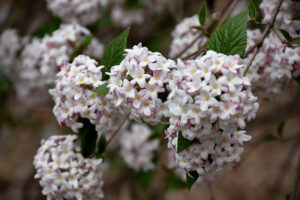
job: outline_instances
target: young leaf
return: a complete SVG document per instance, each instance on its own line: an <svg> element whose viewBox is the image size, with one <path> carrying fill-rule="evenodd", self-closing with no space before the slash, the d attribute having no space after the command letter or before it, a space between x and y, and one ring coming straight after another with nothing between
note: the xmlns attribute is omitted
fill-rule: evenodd
<svg viewBox="0 0 300 200"><path fill-rule="evenodd" d="M108 94L109 90L108 86L107 88L108 84L107 82L97 88L92 90L92 92L96 93L104 97Z"/></svg>
<svg viewBox="0 0 300 200"><path fill-rule="evenodd" d="M82 53L87 47L91 42L93 38L93 35L91 34L87 36L86 36L82 42L77 46L73 49L73 51L70 56L70 61L71 63L74 59L76 57Z"/></svg>
<svg viewBox="0 0 300 200"><path fill-rule="evenodd" d="M100 137L100 138L98 142L98 152L96 153L101 154L105 151L107 144L107 140L104 134L103 133Z"/></svg>
<svg viewBox="0 0 300 200"><path fill-rule="evenodd" d="M32 35L32 37L41 38L42 38L46 35L50 35L55 31L58 29L59 29L60 25L62 22L59 18L55 18L55 19L47 23L41 27L36 30Z"/></svg>
<svg viewBox="0 0 300 200"><path fill-rule="evenodd" d="M195 140L189 140L187 139L182 136L182 132L181 131L178 133L177 146L177 153L180 153L181 152L196 142Z"/></svg>
<svg viewBox="0 0 300 200"><path fill-rule="evenodd" d="M154 176L156 171L154 170L149 170L151 171L143 172L144 171L139 172L138 176L138 180L139 184L144 192L147 190L150 184L150 183Z"/></svg>
<svg viewBox="0 0 300 200"><path fill-rule="evenodd" d="M168 182L167 189L167 191L172 191L186 188L186 183L179 178L178 176L173 173L172 173Z"/></svg>
<svg viewBox="0 0 300 200"><path fill-rule="evenodd" d="M204 27L206 22L206 4L204 3L198 15L199 19L200 25Z"/></svg>
<svg viewBox="0 0 300 200"><path fill-rule="evenodd" d="M130 28L127 28L127 29L112 41L108 46L104 52L104 53L101 59L101 65L104 65L104 67L102 71L104 75L104 80L108 78L105 72L109 72L112 66L120 64L124 57L124 51L126 47L128 35L129 34Z"/></svg>
<svg viewBox="0 0 300 200"><path fill-rule="evenodd" d="M263 142L267 142L274 141L278 139L275 135L271 134L267 134L269 135L264 136L262 139Z"/></svg>
<svg viewBox="0 0 300 200"><path fill-rule="evenodd" d="M186 182L188 190L190 190L195 182L196 182L199 177L199 173L198 175L197 171L192 171L188 173L186 173L186 181L188 182Z"/></svg>
<svg viewBox="0 0 300 200"><path fill-rule="evenodd" d="M249 16L251 19L255 19L256 17L256 9L254 4L252 0L249 1L248 10Z"/></svg>
<svg viewBox="0 0 300 200"><path fill-rule="evenodd" d="M290 42L293 44L300 44L300 37L295 37L297 38L293 38Z"/></svg>
<svg viewBox="0 0 300 200"><path fill-rule="evenodd" d="M285 125L286 121L283 121L279 123L277 127L277 135L280 136L284 133L283 132Z"/></svg>
<svg viewBox="0 0 300 200"><path fill-rule="evenodd" d="M248 12L244 11L231 19L216 32L214 33L208 43L208 50L213 50L219 53L222 53L228 55L233 55L237 54L241 56L242 57L244 53L246 47L247 39L246 29L247 25L247 20Z"/></svg>
<svg viewBox="0 0 300 200"><path fill-rule="evenodd" d="M284 37L287 41L292 41L293 38L290 36L289 32L283 29L279 29L279 30Z"/></svg>
<svg viewBox="0 0 300 200"><path fill-rule="evenodd" d="M81 152L84 157L88 157L95 152L96 145L97 139L97 133L94 125L90 123L88 119L84 119L82 118L78 121L83 122L84 126L83 127L79 129L79 133L78 134L81 140Z"/></svg>
<svg viewBox="0 0 300 200"><path fill-rule="evenodd" d="M153 140L155 139L163 137L161 136L164 135L164 131L167 127L167 125L163 124L159 124L161 125L149 125L150 129L152 130L152 134L148 137L148 140Z"/></svg>

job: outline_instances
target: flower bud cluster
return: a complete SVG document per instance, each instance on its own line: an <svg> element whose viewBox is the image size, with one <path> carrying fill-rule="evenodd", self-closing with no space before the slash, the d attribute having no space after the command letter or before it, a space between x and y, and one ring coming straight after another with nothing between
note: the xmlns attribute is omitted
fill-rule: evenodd
<svg viewBox="0 0 300 200"><path fill-rule="evenodd" d="M0 38L0 68L5 74L11 78L13 78L15 68L13 66L17 64L16 60L19 52L23 47L27 41L27 37L23 38L21 37L17 34L17 30L13 29L6 29L1 33Z"/></svg>
<svg viewBox="0 0 300 200"><path fill-rule="evenodd" d="M34 159L33 163L37 171L34 178L40 179L40 184L43 188L42 193L48 197L46 198L51 200L76 199L80 200L87 199L99 199L104 197L102 189L103 184L102 177L102 173L100 167L103 159L85 158L80 154L80 145L76 141L78 136L72 135L68 135L66 136L53 136L46 140L42 140L41 145Z"/></svg>
<svg viewBox="0 0 300 200"><path fill-rule="evenodd" d="M169 111L170 127L166 130L166 135L169 141L168 146L176 152L178 148L177 144L180 133L184 138L194 142L190 147L176 154L176 162L187 171L196 171L201 175L209 175L213 176L216 172L237 164L240 159L240 155L243 151L242 145L244 141L248 141L251 137L241 130L246 127L246 122L255 117L258 107L257 98L252 94L250 81L242 75L242 70L245 66L238 55L232 56L228 56L211 51L207 51L206 55L196 60L189 60L184 63L178 59L177 65L172 74L174 78L169 81L170 93L166 102Z"/></svg>
<svg viewBox="0 0 300 200"><path fill-rule="evenodd" d="M275 21L275 27L280 27L278 28L284 29L291 33L291 34L295 36L297 29L300 25L300 22L297 20L292 20L293 17L298 13L299 13L300 7L300 3L299 1L291 0L284 0L282 3L281 7ZM263 0L261 4L260 5L260 9L262 10L263 16L263 22L266 23L270 23L278 5L280 1L278 0Z"/></svg>
<svg viewBox="0 0 300 200"><path fill-rule="evenodd" d="M155 151L159 148L159 139L148 140L151 135L151 130L148 126L140 124L133 124L130 131L123 132L120 138L121 150L120 150L122 157L127 165L137 171L141 170L142 171L147 171L151 170L155 168L155 163L153 162L154 156Z"/></svg>
<svg viewBox="0 0 300 200"><path fill-rule="evenodd" d="M24 99L27 99L27 97L34 97L35 95L47 97L47 88L53 85L57 71L59 70L59 66L64 62L69 61L69 60L74 48L79 45L90 32L86 28L82 27L75 23L71 24L67 24L61 25L61 27L50 36L46 36L42 39L38 39L34 38L32 42L26 46L21 55L19 69L20 73L20 83L16 86L18 96ZM99 42L97 49L98 53L99 52L98 57L102 55L103 51L103 47ZM101 51L99 51L100 47Z"/></svg>
<svg viewBox="0 0 300 200"><path fill-rule="evenodd" d="M92 23L99 19L101 16L100 8L101 8L105 7L108 3L109 0L88 0L90 1L82 0L73 0L69 1L63 0L47 0L47 5L49 10L55 15L61 18L66 22L76 22L80 24L85 25Z"/></svg>
<svg viewBox="0 0 300 200"><path fill-rule="evenodd" d="M289 47L282 43L278 37L274 33L270 33L266 38L262 46L251 65L249 70L246 75L251 81L253 85L253 90L260 96L267 99L273 99L284 91L284 89L291 85L293 82L293 77L297 77L300 76L300 47ZM247 49L254 45L261 35L261 30L257 29L255 30L248 30L247 33L248 40ZM251 57L253 53L251 53L244 61L249 62Z"/></svg>
<svg viewBox="0 0 300 200"><path fill-rule="evenodd" d="M54 97L55 105L53 112L61 125L65 125L72 128L73 132L78 132L78 129L82 127L82 123L78 121L79 117L89 119L91 123L96 126L96 130L100 133L108 134L114 130L121 121L121 115L114 109L110 103L109 94L107 97L103 97L90 90L95 89L104 84L102 80L102 74L101 70L104 66L97 66L97 62L87 56L81 55L74 59L74 60L71 64L65 63L61 65L61 71L57 74L56 87L53 89L49 90L50 94Z"/></svg>
<svg viewBox="0 0 300 200"><path fill-rule="evenodd" d="M150 124L162 123L164 116L166 116L168 111L166 110L161 96L168 96L166 86L169 82L171 69L175 66L175 62L164 57L159 53L154 53L150 51L145 47L138 45L130 49L126 49L126 56L120 65L114 66L111 69L109 83L110 93L113 97L115 106L118 108L121 113L128 114L130 118L140 122L142 120Z"/></svg>
<svg viewBox="0 0 300 200"><path fill-rule="evenodd" d="M172 59L173 58L177 56L185 49L191 44L193 45L180 57L184 57L191 54L196 52L199 48L201 46L208 40L208 38L202 34L202 32L195 28L192 27L195 26L199 26L199 19L197 15L193 16L188 18L185 18L182 22L177 25L175 29L172 33L173 40L170 46L170 51L169 55ZM201 38L196 41L194 41L194 40L201 35Z"/></svg>

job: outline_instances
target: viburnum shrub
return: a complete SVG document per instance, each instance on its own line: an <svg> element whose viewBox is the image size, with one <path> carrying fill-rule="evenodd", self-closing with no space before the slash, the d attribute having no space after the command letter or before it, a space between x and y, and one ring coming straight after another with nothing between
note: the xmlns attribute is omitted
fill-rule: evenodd
<svg viewBox="0 0 300 200"><path fill-rule="evenodd" d="M47 1L49 9L67 24L58 25L59 29L40 38L19 37L15 30L9 29L3 32L0 38L0 58L4 60L3 72L12 80L19 96L35 102L31 97L49 92L55 103L53 112L60 125L70 127L75 134L63 136L53 136L43 141L34 159L34 165L37 171L35 178L39 179L46 199L97 199L105 197L102 190L103 162L110 157L106 150L116 150L119 144L120 154L124 163L138 173L143 189L146 189L159 167L158 162L164 163L171 176L168 184L176 188L186 187L190 190L194 183L199 187L209 185L215 176L225 170L238 165L245 143L251 139L246 130L247 123L255 118L259 107L259 98L275 99L286 87L299 81L300 73L299 20L299 2L290 0L276 0L250 1L248 10L240 13L226 21L234 6L236 1L232 3L220 18L213 17L206 19L206 4L203 5L199 13L180 22L172 33L169 58L158 52L151 51L140 43L126 48L129 28L113 40L105 49L101 43L92 37L91 31L79 24L85 25L96 21L104 12L110 12L112 20L117 26L125 27L132 24L144 22L147 17L159 12L166 6L167 1L107 1L103 0L85 1ZM12 65L17 65L20 73L13 69ZM281 124L279 132L283 129Z"/></svg>

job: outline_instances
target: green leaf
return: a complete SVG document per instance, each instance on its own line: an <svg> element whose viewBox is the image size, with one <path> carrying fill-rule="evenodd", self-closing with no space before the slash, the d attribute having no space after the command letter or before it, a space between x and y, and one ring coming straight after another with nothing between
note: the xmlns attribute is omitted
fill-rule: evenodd
<svg viewBox="0 0 300 200"><path fill-rule="evenodd" d="M100 137L100 138L98 142L98 152L96 153L101 154L105 151L107 144L107 140L104 134L103 133Z"/></svg>
<svg viewBox="0 0 300 200"><path fill-rule="evenodd" d="M186 149L196 142L196 140L189 140L185 138L182 136L182 132L180 130L178 133L177 148L177 153L179 153Z"/></svg>
<svg viewBox="0 0 300 200"><path fill-rule="evenodd" d="M60 25L62 22L59 18L55 18L55 19L47 23L39 28L35 31L34 32L31 37L42 38L46 35L50 35L55 31L58 29L59 29Z"/></svg>
<svg viewBox="0 0 300 200"><path fill-rule="evenodd" d="M297 38L293 38L290 42L293 44L300 44L300 37L295 37Z"/></svg>
<svg viewBox="0 0 300 200"><path fill-rule="evenodd" d="M186 183L179 178L178 176L173 173L172 173L168 182L167 187L167 191L172 191L186 188Z"/></svg>
<svg viewBox="0 0 300 200"><path fill-rule="evenodd" d="M129 35L130 28L127 28L126 30L117 37L109 44L104 52L104 53L101 60L101 65L103 65L105 66L102 71L103 71L104 75L103 79L106 80L107 80L108 76L104 73L106 72L109 72L112 66L120 64L121 62L124 58L124 51L126 47L128 35Z"/></svg>
<svg viewBox="0 0 300 200"><path fill-rule="evenodd" d="M255 19L256 17L256 9L254 4L252 0L250 0L248 7L248 10L249 16L251 19Z"/></svg>
<svg viewBox="0 0 300 200"><path fill-rule="evenodd" d="M277 127L277 134L278 136L282 136L286 121L283 121L279 123Z"/></svg>
<svg viewBox="0 0 300 200"><path fill-rule="evenodd" d="M96 93L104 97L109 93L109 88L107 87L108 85L107 81L106 83L105 83L97 88L92 90L92 92Z"/></svg>
<svg viewBox="0 0 300 200"><path fill-rule="evenodd" d="M10 88L10 82L8 78L1 69L0 72L0 92L7 93L9 92Z"/></svg>
<svg viewBox="0 0 300 200"><path fill-rule="evenodd" d="M93 35L91 34L87 36L86 36L80 44L74 48L72 54L70 56L70 61L71 63L74 59L76 57L81 54L82 54L82 53L87 47L91 42L93 38Z"/></svg>
<svg viewBox="0 0 300 200"><path fill-rule="evenodd" d="M200 26L201 24L204 28L206 21L206 4L204 3L198 15L199 19Z"/></svg>
<svg viewBox="0 0 300 200"><path fill-rule="evenodd" d="M287 41L291 41L293 39L290 35L289 32L283 29L279 29L279 30L284 37Z"/></svg>
<svg viewBox="0 0 300 200"><path fill-rule="evenodd" d="M88 157L92 154L95 153L97 138L97 133L94 125L90 123L89 119L81 118L78 120L84 124L84 126L83 127L79 129L79 133L78 134L81 140L81 152L84 157Z"/></svg>
<svg viewBox="0 0 300 200"><path fill-rule="evenodd" d="M139 172L138 177L139 186L141 187L144 192L147 191L148 188L154 176L156 171L155 170L151 170L146 172L141 171Z"/></svg>
<svg viewBox="0 0 300 200"><path fill-rule="evenodd" d="M219 53L222 53L228 55L233 55L237 54L241 56L241 58L244 54L246 46L247 40L246 27L247 29L247 20L248 12L244 11L231 19L218 30L212 36L208 43L208 50L213 50Z"/></svg>
<svg viewBox="0 0 300 200"><path fill-rule="evenodd" d="M148 140L153 140L159 138L164 135L164 132L167 127L167 125L163 124L159 124L161 125L153 125L155 126L149 125L149 126L152 131L152 133L148 138Z"/></svg>
<svg viewBox="0 0 300 200"><path fill-rule="evenodd" d="M299 12L295 14L291 19L292 20L300 20L300 12Z"/></svg>
<svg viewBox="0 0 300 200"><path fill-rule="evenodd" d="M192 171L188 173L186 173L186 182L188 190L190 190L195 182L196 182L199 177L199 173L198 175L197 171Z"/></svg>
<svg viewBox="0 0 300 200"><path fill-rule="evenodd" d="M264 136L262 139L263 142L267 142L274 141L278 139L277 136L276 136L272 134L267 134L269 135Z"/></svg>

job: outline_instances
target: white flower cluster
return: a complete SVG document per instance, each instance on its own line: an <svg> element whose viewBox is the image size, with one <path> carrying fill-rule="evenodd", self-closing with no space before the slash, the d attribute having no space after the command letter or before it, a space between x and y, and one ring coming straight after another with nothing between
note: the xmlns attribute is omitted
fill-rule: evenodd
<svg viewBox="0 0 300 200"><path fill-rule="evenodd" d="M199 48L199 47L205 43L208 39L206 36L202 35L200 40L199 39L193 43L193 42L202 32L197 29L191 27L195 26L199 26L199 20L197 15L187 18L185 18L182 22L177 25L175 29L172 33L173 40L170 46L170 51L169 56L172 58L179 55L181 52L191 44L193 45L180 57L184 57L191 54L196 52Z"/></svg>
<svg viewBox="0 0 300 200"><path fill-rule="evenodd" d="M17 30L13 29L6 29L1 33L0 38L0 68L5 74L11 78L14 76L14 72L15 68L14 65L16 65L17 56L19 52L26 42L27 40L26 36L25 38L20 37L17 33Z"/></svg>
<svg viewBox="0 0 300 200"><path fill-rule="evenodd" d="M275 25L275 27L279 27L286 30L292 34L293 35L295 35L297 30L300 26L300 22L297 20L292 20L293 16L299 13L300 7L300 3L299 1L291 0L284 0L281 7L279 12L276 18ZM263 16L263 22L268 23L270 23L271 20L279 3L279 0L263 0L261 4L260 5L261 10L262 8Z"/></svg>
<svg viewBox="0 0 300 200"><path fill-rule="evenodd" d="M82 127L82 123L78 121L79 117L89 119L91 123L96 126L96 130L100 133L108 134L116 128L117 124L121 123L121 115L114 109L110 103L109 94L107 97L103 97L91 91L92 90L97 88L104 83L102 80L102 74L101 70L104 66L97 66L97 62L87 56L81 55L74 59L74 60L71 64L65 63L61 66L61 71L57 74L56 87L53 89L49 90L50 94L54 96L55 106L53 111L60 125L65 125L72 128L73 132L78 132L78 129Z"/></svg>
<svg viewBox="0 0 300 200"><path fill-rule="evenodd" d="M242 70L245 66L238 55L232 56L227 56L223 54L219 54L213 51L208 51L206 55L196 60L191 60L184 63L178 59L177 67L173 71L173 79L169 81L170 93L166 102L168 108L170 120L170 127L166 130L166 135L169 140L168 146L175 151L178 149L177 143L181 133L184 138L194 142L191 146L176 155L176 162L187 171L197 171L200 176L205 175L208 179L221 170L237 164L240 159L240 155L243 151L243 142L250 140L251 136L246 135L246 131L240 130L246 127L246 122L255 117L258 107L257 98L252 94L250 81L242 75Z"/></svg>
<svg viewBox="0 0 300 200"><path fill-rule="evenodd" d="M142 120L150 124L162 123L163 117L167 115L167 111L160 96L165 94L167 92L166 87L170 79L171 68L175 66L175 62L164 57L159 53L154 53L150 51L145 47L138 45L130 49L126 49L126 56L120 65L114 66L111 69L109 83L110 92L113 97L116 106L121 113L128 114L130 118L140 122Z"/></svg>
<svg viewBox="0 0 300 200"><path fill-rule="evenodd" d="M137 171L141 170L146 171L154 169L155 165L153 161L154 157L154 152L158 150L159 144L159 139L148 140L151 135L151 129L145 125L139 124L133 124L130 131L123 132L120 138L121 149L120 150L122 157L128 166L132 168Z"/></svg>
<svg viewBox="0 0 300 200"><path fill-rule="evenodd" d="M112 21L117 25L123 27L127 27L134 24L138 24L139 25L146 21L146 20L154 14L160 11L165 7L168 0L138 0L137 3L134 8L130 8L130 5L127 5L129 1L123 0L110 0L111 8L112 6L111 15Z"/></svg>
<svg viewBox="0 0 300 200"><path fill-rule="evenodd" d="M17 85L16 89L20 99L33 99L35 95L39 97L44 96L47 100L47 91L48 87L53 85L55 80L55 76L61 64L69 60L74 48L79 45L90 32L86 28L82 27L75 23L71 24L67 24L61 25L61 27L50 36L46 36L42 39L34 39L31 43L26 46L21 55L19 68L18 69L20 77L20 81ZM97 57L101 57L103 50L103 46L99 43L97 51L99 53Z"/></svg>
<svg viewBox="0 0 300 200"><path fill-rule="evenodd" d="M104 197L102 189L103 184L102 177L102 173L100 167L103 159L84 158L80 152L80 145L76 144L77 136L73 135L68 135L66 136L53 136L46 140L42 140L42 144L35 157L33 163L37 171L34 178L40 179L40 184L43 188L42 193L47 196L47 199L51 200L76 199L80 200L91 199L99 199Z"/></svg>
<svg viewBox="0 0 300 200"><path fill-rule="evenodd" d="M47 5L49 10L55 15L61 18L66 22L76 22L83 25L89 24L94 22L101 17L100 7L101 8L106 7L108 3L108 0L87 0L89 1L83 0L47 0Z"/></svg>
<svg viewBox="0 0 300 200"><path fill-rule="evenodd" d="M284 89L291 85L293 81L293 77L297 77L300 76L300 47L289 47L284 44L282 44L278 37L274 33L270 33L265 40L262 46L251 65L249 71L247 72L247 76L251 81L253 85L253 91L255 91L257 95L267 99L273 99L284 91ZM262 33L258 28L254 30L248 30L247 33L248 40L247 49L254 45L257 40L258 40ZM248 63L252 55L251 53L245 60Z"/></svg>

